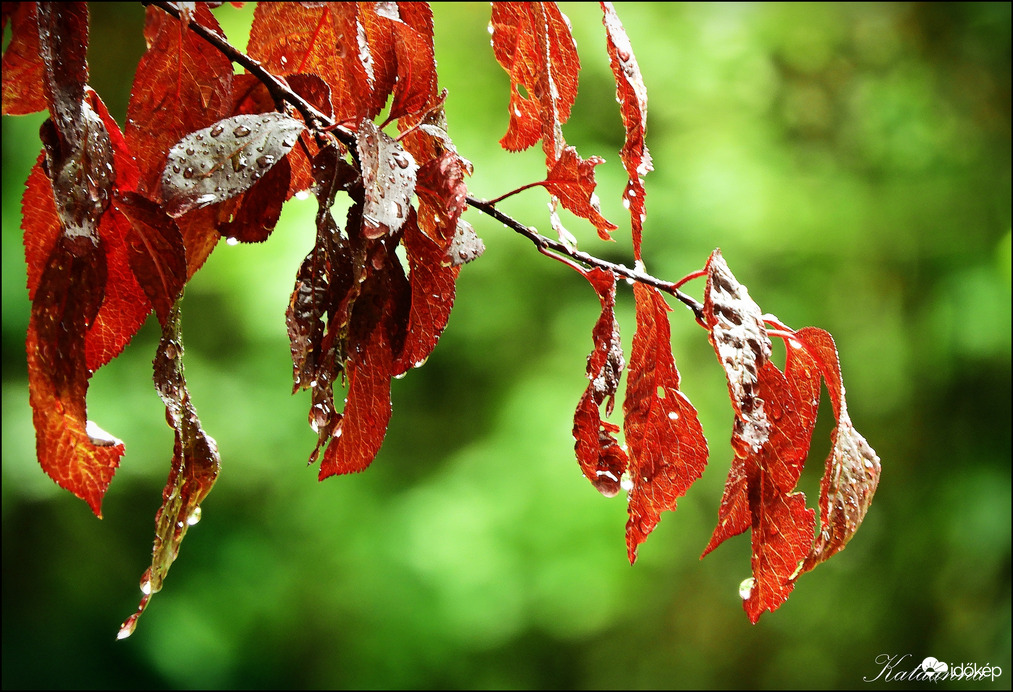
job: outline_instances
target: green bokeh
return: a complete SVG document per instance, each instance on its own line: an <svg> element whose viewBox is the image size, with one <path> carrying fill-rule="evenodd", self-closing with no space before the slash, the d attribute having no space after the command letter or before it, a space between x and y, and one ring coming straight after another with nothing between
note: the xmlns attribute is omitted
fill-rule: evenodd
<svg viewBox="0 0 1013 692"><path fill-rule="evenodd" d="M703 332L681 307L672 312L673 345L686 393L697 406L712 450L710 468L642 547L636 568L625 562L625 501L600 497L578 473L570 432L599 305L593 291L571 271L538 255L528 241L471 211L468 216L489 248L483 258L462 270L451 324L427 364L393 385L394 413L383 449L367 473L316 483L306 395L292 396L284 313L296 268L312 243L314 203L293 200L267 244L218 248L188 286L184 306L187 377L204 426L219 441L224 469L165 584L130 640L115 642L117 626L136 606L173 441L149 375L158 329L151 319L122 356L95 375L89 391L89 415L127 443L128 452L104 503L103 522L38 470L27 393L24 339L29 314L19 222L22 185L38 152L41 115L3 119L3 688L853 688L876 676L881 653L1003 667L1001 679L942 687L1010 688L1010 4L706 4L624 3L617 6L638 58L650 96L648 144L653 155L643 253L652 274L672 280L699 268L717 245L760 306L796 328L813 323L831 330L840 348L851 417L883 459L883 479L867 520L848 550L801 579L787 604L752 627L742 611L736 587L749 572L748 538L736 538L703 560L728 466L731 412L723 378ZM544 175L541 151L508 154L496 142L506 129L508 81L489 48L488 4L435 4L436 51L451 133L460 152L475 164L472 194L492 197ZM603 213L621 225L614 244L601 243L587 224L565 217L585 251L629 263L628 217L623 209L622 128L596 4L566 4L583 63L579 96L564 135L581 153L609 159L597 169ZM144 48L140 5L92 6L91 81L122 124L134 66ZM548 230L545 194L534 189L501 205L518 219ZM216 11L231 39L244 46L253 9L226 4ZM831 423L822 420L803 488L813 497ZM618 310L627 346L633 331L630 291L620 289ZM918 685L878 680L868 686L890 690Z"/></svg>

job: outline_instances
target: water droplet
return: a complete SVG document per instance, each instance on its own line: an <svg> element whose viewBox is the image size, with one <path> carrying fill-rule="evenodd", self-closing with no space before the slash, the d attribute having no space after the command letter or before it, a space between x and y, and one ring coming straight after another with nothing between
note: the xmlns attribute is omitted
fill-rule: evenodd
<svg viewBox="0 0 1013 692"><path fill-rule="evenodd" d="M401 169L406 169L410 164L408 160L398 152L395 152L393 159L397 166Z"/></svg>
<svg viewBox="0 0 1013 692"><path fill-rule="evenodd" d="M177 164L173 164L172 169L174 173L179 173L181 169L179 165Z"/></svg>
<svg viewBox="0 0 1013 692"><path fill-rule="evenodd" d="M628 473L624 472L620 479L620 488L628 493L632 491L634 486L633 480Z"/></svg>
<svg viewBox="0 0 1013 692"><path fill-rule="evenodd" d="M190 526L194 526L201 520L201 508L199 507L195 507L185 522Z"/></svg>
<svg viewBox="0 0 1013 692"><path fill-rule="evenodd" d="M210 135L213 137L218 137L224 130L224 126L219 123L213 126L210 131Z"/></svg>
<svg viewBox="0 0 1013 692"><path fill-rule="evenodd" d="M172 360L177 357L178 353L176 346L173 342L168 342L165 347L164 352L167 359Z"/></svg>
<svg viewBox="0 0 1013 692"><path fill-rule="evenodd" d="M749 577L741 582L738 589L740 597L744 600L748 600L755 585L755 580L753 577Z"/></svg>
<svg viewBox="0 0 1013 692"><path fill-rule="evenodd" d="M668 417L669 419L674 421L679 419L679 415L675 412L673 411L668 413Z"/></svg>
<svg viewBox="0 0 1013 692"><path fill-rule="evenodd" d="M617 47L617 52L618 56L621 61L626 62L630 60L631 56L629 51L623 47Z"/></svg>
<svg viewBox="0 0 1013 692"><path fill-rule="evenodd" d="M400 379L404 379L407 374L407 372L402 372L402 373L395 375L394 378L400 380Z"/></svg>
<svg viewBox="0 0 1013 692"><path fill-rule="evenodd" d="M324 403L316 403L311 408L309 416L309 424L313 431L319 433L320 429L327 425L329 417Z"/></svg>
<svg viewBox="0 0 1013 692"><path fill-rule="evenodd" d="M288 61L288 60L287 56L283 55L280 58L280 62L282 66L287 65Z"/></svg>
<svg viewBox="0 0 1013 692"><path fill-rule="evenodd" d="M193 147L186 147L185 152L188 155L194 155L195 151Z"/></svg>
<svg viewBox="0 0 1013 692"><path fill-rule="evenodd" d="M285 137L282 141L283 146L287 148L293 148L297 140L295 137Z"/></svg>
<svg viewBox="0 0 1013 692"><path fill-rule="evenodd" d="M229 246L233 246L238 245L240 241L237 238L233 237L227 237L226 242Z"/></svg>
<svg viewBox="0 0 1013 692"><path fill-rule="evenodd" d="M199 133L198 132L195 136L195 139L198 141L202 141L203 139L203 134Z"/></svg>
<svg viewBox="0 0 1013 692"><path fill-rule="evenodd" d="M140 588L141 592L145 595L150 595L152 591L150 579L148 576L147 571L140 584Z"/></svg>
<svg viewBox="0 0 1013 692"><path fill-rule="evenodd" d="M244 137L250 134L251 132L250 128L240 124L234 128L233 133L236 137Z"/></svg>
<svg viewBox="0 0 1013 692"><path fill-rule="evenodd" d="M256 161L257 165L263 168L269 167L275 163L275 157L270 155L264 155L257 158Z"/></svg>
<svg viewBox="0 0 1013 692"><path fill-rule="evenodd" d="M187 179L192 179L195 174L195 170L189 166L184 169L183 173L183 177Z"/></svg>

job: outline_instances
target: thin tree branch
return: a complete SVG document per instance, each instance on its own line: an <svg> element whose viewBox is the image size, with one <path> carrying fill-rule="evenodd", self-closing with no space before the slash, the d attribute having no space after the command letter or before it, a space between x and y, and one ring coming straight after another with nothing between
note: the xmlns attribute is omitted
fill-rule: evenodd
<svg viewBox="0 0 1013 692"><path fill-rule="evenodd" d="M561 242L540 234L535 228L525 226L511 217L496 209L491 203L469 196L465 199L470 206L501 222L509 228L531 240L543 254L551 255L550 251L569 258L588 266L597 267L610 271L617 275L654 287L673 296L688 307L694 314L698 321L704 321L703 304L679 290L675 284L625 266L600 259L582 251L570 248Z"/></svg>
<svg viewBox="0 0 1013 692"><path fill-rule="evenodd" d="M675 297L693 312L698 322L704 322L703 306L700 302L680 291L677 284L659 279L643 272L600 259L582 251L572 249L560 242L543 235L533 228L526 226L495 208L494 203L503 197L491 202L481 200L468 196L466 202L473 208L499 221L512 230L526 237L534 243L541 253L561 260L564 256L589 267L598 267L612 272L629 280L652 286ZM318 110L289 87L284 81L267 70L257 61L231 45L226 39L190 18L188 25L194 32L234 62L244 67L265 85L272 97L277 103L288 102L301 113L308 127L315 131L331 131L344 144L354 150L356 143L355 134L337 126L336 122ZM180 8L173 2L155 1L145 1L141 4L155 6L177 18L181 16ZM524 187L542 185L541 181Z"/></svg>

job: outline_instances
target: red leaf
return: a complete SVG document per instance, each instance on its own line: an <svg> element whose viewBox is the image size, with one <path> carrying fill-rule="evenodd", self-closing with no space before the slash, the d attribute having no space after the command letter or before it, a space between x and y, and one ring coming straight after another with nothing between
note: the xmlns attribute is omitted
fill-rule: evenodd
<svg viewBox="0 0 1013 692"><path fill-rule="evenodd" d="M653 169L651 159L644 140L647 126L647 94L645 85L628 37L610 2L602 2L603 20L607 35L607 49L617 88L617 99L620 104L625 133L625 141L621 153L621 158L628 173L628 182L623 195L624 203L630 211L632 223L634 255L637 260L641 259L642 228L646 213L645 206L646 191L642 177Z"/></svg>
<svg viewBox="0 0 1013 692"><path fill-rule="evenodd" d="M881 471L880 459L864 438L854 428L847 409L837 350L830 334L820 329L808 327L794 332L794 339L803 346L795 349L789 339L789 353L811 361L825 379L838 423L831 435L831 452L826 461L820 494L820 512L821 528L801 570L808 571L845 547L857 530L869 507L878 484Z"/></svg>
<svg viewBox="0 0 1013 692"><path fill-rule="evenodd" d="M675 509L677 500L702 473L706 464L707 446L695 409L679 389L679 375L672 355L667 313L670 309L656 289L637 282L633 287L636 304L637 326L632 343L624 408L624 431L629 453L629 475L633 485L629 495L627 534L628 554L631 564L635 561L638 547L659 522L661 512Z"/></svg>
<svg viewBox="0 0 1013 692"><path fill-rule="evenodd" d="M404 242L410 273L411 301L406 340L392 367L392 374L399 375L423 364L435 347L448 321L455 297L455 287L460 268L444 261L447 253L442 248L419 229L414 211L404 226Z"/></svg>
<svg viewBox="0 0 1013 692"><path fill-rule="evenodd" d="M428 160L418 171L416 187L419 203L419 217L424 230L432 239L445 247L461 216L467 208L466 198L468 193L464 178L465 174L470 174L471 164L459 156L455 150L443 150L438 156Z"/></svg>
<svg viewBox="0 0 1013 692"><path fill-rule="evenodd" d="M137 610L122 624L118 635L119 639L130 636L154 593L161 590L164 578L178 554L179 547L189 527L200 520L200 504L210 492L220 470L220 459L216 442L204 432L189 394L182 364L183 349L178 301L163 324L162 336L154 361L154 380L156 389L166 406L166 418L175 431L174 451L168 479L162 494L163 500L155 518L156 527L151 566L144 573L141 580L142 598Z"/></svg>
<svg viewBox="0 0 1013 692"><path fill-rule="evenodd" d="M183 21L172 17L159 8L148 7L145 33L149 48L138 63L127 111L126 140L138 163L141 172L140 191L150 196L155 192L164 169L169 149L187 134L202 129L229 115L232 104L232 65L228 58L188 28ZM190 18L219 34L223 34L217 22L204 3L198 3ZM188 265L191 273L202 264L206 256L189 261L191 251L188 245Z"/></svg>
<svg viewBox="0 0 1013 692"><path fill-rule="evenodd" d="M611 415L615 395L625 363L620 339L619 326L615 316L615 274L599 268L593 268L582 273L597 291L602 307L602 311L592 331L594 349L587 359L587 376L589 383L576 409L573 429L576 456L582 471L598 491L607 497L615 496L620 489L620 481L628 463L627 455L618 444L614 435L619 430L618 426L601 419L600 407L607 399L606 416Z"/></svg>
<svg viewBox="0 0 1013 692"><path fill-rule="evenodd" d="M728 269L719 251L714 251L707 265L708 279L704 313L712 344L726 373L736 418L732 441L735 454L719 510L719 522L703 555L730 537L752 528L752 576L739 587L748 616L754 624L763 612L775 610L787 599L799 574L808 570L845 546L864 517L879 479L880 461L864 439L854 431L847 414L836 349L828 333L812 328L787 333L788 347L784 375L769 361L770 343L759 309ZM832 436L833 447L821 486L821 531L814 544L815 512L805 506L804 494L794 492L808 452L818 410L821 374L827 383L839 423Z"/></svg>
<svg viewBox="0 0 1013 692"><path fill-rule="evenodd" d="M85 400L90 374L85 357L85 330L98 311L105 283L105 261L99 238L61 235L42 272L34 297L26 342L30 400L36 432L37 457L43 470L61 486L86 501L97 516L101 517L101 501L124 451L122 443L105 433L87 419Z"/></svg>
<svg viewBox="0 0 1013 692"><path fill-rule="evenodd" d="M402 132L399 142L419 162L426 162L419 167L415 189L418 194L418 217L420 229L445 249L457 235L460 217L467 207L467 188L464 177L473 173L472 163L460 156L447 132L446 118L442 103L423 114L401 118L398 122L398 127ZM463 236L472 237L465 230Z"/></svg>
<svg viewBox="0 0 1013 692"><path fill-rule="evenodd" d="M171 308L182 291L187 276L185 253L182 237L174 220L166 214L162 208L137 193L127 192L113 198L113 206L129 223L130 230L125 234L129 265L133 275L156 312L161 323L166 325Z"/></svg>
<svg viewBox="0 0 1013 692"><path fill-rule="evenodd" d="M393 354L397 346L392 331L405 317L399 314L400 291L394 282L399 278L392 267L385 267L369 274L355 303L349 330L348 356L344 365L348 380L348 395L344 410L331 430L331 439L324 454L319 474L320 481L332 475L360 472L370 465L382 445L391 414L390 385L393 374ZM386 262L396 262L396 257L391 253ZM373 246L379 250L380 242Z"/></svg>
<svg viewBox="0 0 1013 692"><path fill-rule="evenodd" d="M176 218L194 209L218 203L236 196L250 188L288 154L305 127L301 121L279 113L237 115L222 120L209 127L188 134L171 148L161 180L161 196L168 214ZM288 181L286 177L283 195L287 193Z"/></svg>
<svg viewBox="0 0 1013 692"><path fill-rule="evenodd" d="M260 61L265 69L277 75L308 73L317 74L330 88L333 115L340 122L358 122L362 117L375 115L383 106L382 100L378 106L373 104L372 87L360 54L358 31L358 9L356 3L319 3L312 5L293 3L257 3L248 48L249 55Z"/></svg>
<svg viewBox="0 0 1013 692"><path fill-rule="evenodd" d="M554 196L558 197L564 207L575 214L592 222L597 229L600 239L611 240L610 232L618 227L602 216L597 196L594 191L596 186L594 175L594 167L605 162L601 157L593 156L584 161L572 146L566 146L550 171L544 185Z"/></svg>
<svg viewBox="0 0 1013 692"><path fill-rule="evenodd" d="M25 115L46 109L47 103L43 87L44 65L40 54L37 21L36 2L20 2L16 3L4 3L3 17L5 28L9 15L11 22L11 39L4 52L2 62L2 115Z"/></svg>
<svg viewBox="0 0 1013 692"><path fill-rule="evenodd" d="M492 5L492 43L496 59L511 77L511 94L509 106L510 121L506 135L499 142L508 151L521 151L542 139L547 161L550 165L560 156L563 146L561 126L569 117L576 95L580 63L568 21L554 2L497 2Z"/></svg>
<svg viewBox="0 0 1013 692"><path fill-rule="evenodd" d="M387 121L425 110L437 97L436 65L434 55L431 11L425 3L363 3L360 16L364 26L372 59L374 112L367 113L367 117L374 117L382 108L389 94L394 93Z"/></svg>

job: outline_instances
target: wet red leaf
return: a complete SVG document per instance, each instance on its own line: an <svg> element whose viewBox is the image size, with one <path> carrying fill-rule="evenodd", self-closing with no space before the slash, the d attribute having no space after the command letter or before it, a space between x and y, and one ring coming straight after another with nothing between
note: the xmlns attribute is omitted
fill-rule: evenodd
<svg viewBox="0 0 1013 692"><path fill-rule="evenodd" d="M392 366L392 374L398 375L423 364L434 348L448 322L455 298L455 289L459 268L446 260L446 251L418 228L416 216L413 211L404 227L404 245L408 260L411 303L405 341Z"/></svg>
<svg viewBox="0 0 1013 692"><path fill-rule="evenodd" d="M820 516L821 528L801 570L808 571L845 547L859 527L867 512L878 484L881 471L880 459L862 435L855 430L848 413L836 346L830 334L818 328L807 327L794 332L793 338L788 340L790 354L816 368L823 377L830 396L837 424L831 435L831 451L827 459L820 489ZM793 340L802 347L794 346Z"/></svg>
<svg viewBox="0 0 1013 692"><path fill-rule="evenodd" d="M618 426L602 419L600 408L606 402L606 417L612 414L614 399L625 364L615 312L615 275L602 269L594 268L582 273L595 289L602 306L602 311L592 331L594 349L588 357L586 373L589 383L576 408L573 430L576 456L583 473L599 492L609 498L619 493L622 476L626 469L628 458L614 436L619 430Z"/></svg>
<svg viewBox="0 0 1013 692"><path fill-rule="evenodd" d="M728 269L719 251L714 251L707 265L708 278L704 310L710 340L727 375L735 416L732 444L735 454L720 505L718 524L703 555L730 537L751 529L752 575L739 590L748 616L754 624L763 612L775 610L787 599L800 573L808 570L845 546L864 517L879 479L879 458L852 426L845 406L836 349L828 333L814 328L779 334L788 344L784 374L770 362L770 341L759 309ZM815 511L806 507L804 494L794 491L809 451L819 405L821 375L827 383L838 424L832 435L832 449L821 485L820 512L822 527L817 536Z"/></svg>
<svg viewBox="0 0 1013 692"><path fill-rule="evenodd" d="M357 22L359 11L356 3L326 3L304 4L286 3L257 3L248 48L249 55L261 62L264 68L277 75L316 74L329 86L334 118L340 122L358 123L364 116L377 114L384 104L374 105L373 89L360 55Z"/></svg>
<svg viewBox="0 0 1013 692"><path fill-rule="evenodd" d="M567 209L575 214L592 222L595 226L601 239L611 241L611 231L618 227L602 216L595 189L594 168L605 161L601 157L592 156L585 160L578 155L575 148L566 146L550 171L544 185L563 205Z"/></svg>
<svg viewBox="0 0 1013 692"><path fill-rule="evenodd" d="M389 95L393 95L387 118L391 120L423 110L434 101L437 95L436 65L434 55L431 11L426 3L364 3L360 8L360 18L363 23L372 60L373 80L373 105L375 112L367 113L368 117L376 117Z"/></svg>
<svg viewBox="0 0 1013 692"><path fill-rule="evenodd" d="M3 53L2 66L2 115L23 115L44 110L47 104L43 86L44 65L40 54L37 19L37 3L33 2L3 3L3 21L5 30L10 18L11 39Z"/></svg>
<svg viewBox="0 0 1013 692"><path fill-rule="evenodd" d="M414 196L418 166L411 154L369 120L363 120L359 125L357 147L361 168L362 181L365 192L362 232L368 238L374 239L397 232L405 222Z"/></svg>
<svg viewBox="0 0 1013 692"><path fill-rule="evenodd" d="M629 496L629 518L626 531L629 560L631 564L636 560L637 549L659 522L661 512L676 509L677 500L703 472L707 458L707 445L695 409L679 389L679 376L671 349L668 319L669 308L657 289L638 283L633 286L636 303L637 326L632 343L624 405L624 432L629 455L629 476L632 486Z"/></svg>
<svg viewBox="0 0 1013 692"><path fill-rule="evenodd" d="M507 132L499 142L508 151L521 151L542 140L547 162L553 163L559 156L564 146L560 126L567 121L576 98L580 62L567 20L554 2L497 2L492 5L492 40L495 57L511 78L511 92L509 106L510 120Z"/></svg>
<svg viewBox="0 0 1013 692"><path fill-rule="evenodd" d="M628 174L628 182L623 195L624 202L631 214L634 253L635 259L641 259L641 247L642 229L646 213L645 205L646 193L643 178L652 168L651 158L645 143L647 120L647 91L629 39L610 2L602 2L603 20L607 35L607 50L615 79L625 134L625 141L620 155Z"/></svg>
<svg viewBox="0 0 1013 692"><path fill-rule="evenodd" d="M142 172L139 191L151 197L157 189L170 148L188 134L209 126L229 115L232 104L232 65L226 57L176 19L157 8L148 7L145 32L149 47L138 63L127 111L126 140ZM191 18L221 35L221 30L215 18L203 3L197 3ZM190 272L203 263L204 258L189 262Z"/></svg>
<svg viewBox="0 0 1013 692"><path fill-rule="evenodd" d="M200 505L213 487L220 469L220 458L215 440L204 432L189 394L183 370L182 358L184 354L178 301L163 324L162 337L153 362L155 387L166 406L166 419L174 429L175 441L168 479L162 494L162 503L155 516L156 526L151 565L144 573L141 580L142 597L137 610L122 624L118 635L120 639L130 636L153 595L161 590L164 578L175 559L189 527L197 523L201 515Z"/></svg>

